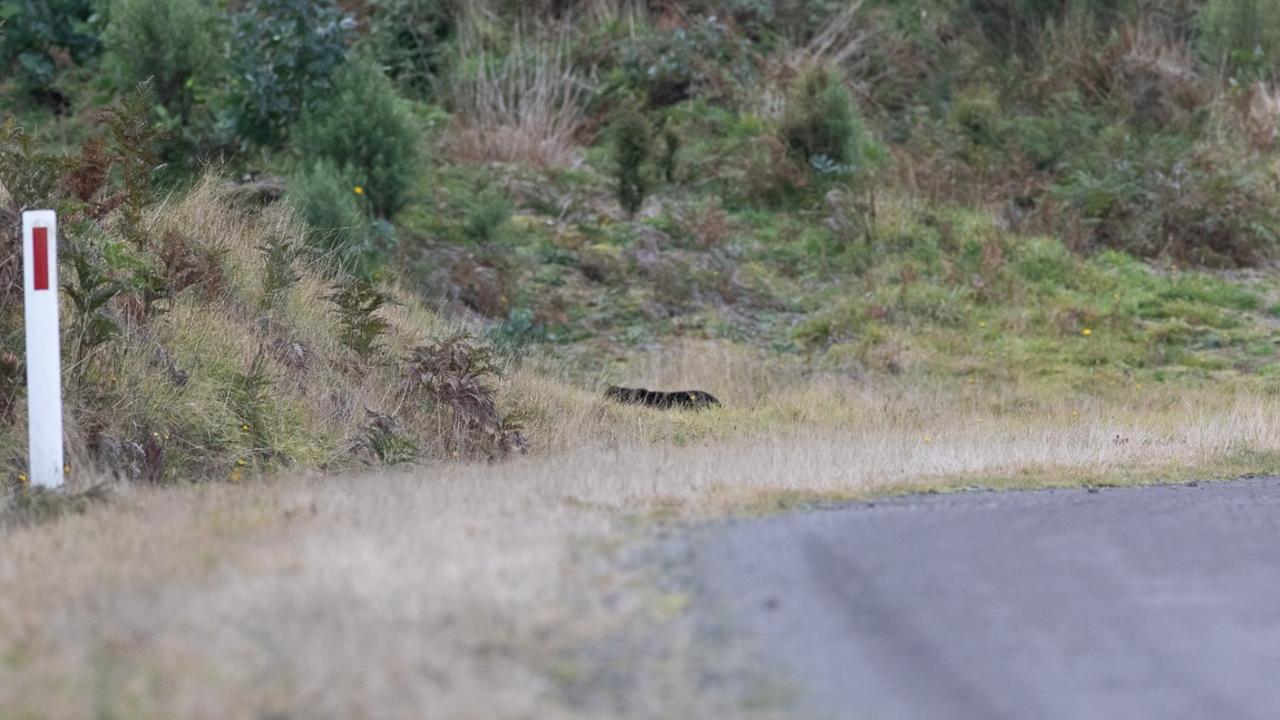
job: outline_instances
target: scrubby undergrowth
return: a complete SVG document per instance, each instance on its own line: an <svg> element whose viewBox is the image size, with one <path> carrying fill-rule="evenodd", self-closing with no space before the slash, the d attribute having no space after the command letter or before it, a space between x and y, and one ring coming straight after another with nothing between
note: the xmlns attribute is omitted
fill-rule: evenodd
<svg viewBox="0 0 1280 720"><path fill-rule="evenodd" d="M66 250L68 389L79 465L149 480L240 478L268 469L501 457L606 444L699 439L784 421L790 396L817 387L930 387L965 398L1015 391L1027 407L1060 397L1128 399L1211 387L1272 394L1280 385L1274 273L1280 217L1273 20L1255 0L1196 3L834 2L560 3L250 2L184 28L184 40L135 49L120 39L150 33L173 21L143 0L116 0L75 25L38 24L28 7L8 22L4 48L14 73L0 88L0 110L12 117L2 153L5 181L20 206L56 201L69 215ZM605 405L597 392L607 382L701 388L729 401L723 412L664 416ZM22 469L20 332L9 305L0 364L4 453L12 484ZM149 53L175 57L145 103L131 88L152 62ZM752 359L742 378L720 373L719 354ZM679 358L653 382L651 358ZM228 88L213 83L217 68L234 70Z"/></svg>

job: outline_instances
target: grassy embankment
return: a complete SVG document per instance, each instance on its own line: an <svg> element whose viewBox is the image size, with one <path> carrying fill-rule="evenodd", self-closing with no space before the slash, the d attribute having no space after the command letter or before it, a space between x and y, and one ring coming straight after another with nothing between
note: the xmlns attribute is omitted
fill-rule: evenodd
<svg viewBox="0 0 1280 720"><path fill-rule="evenodd" d="M51 170L5 138L0 172L20 204L57 203L70 215L62 282L85 298L66 310L70 436L77 487L119 478L108 504L75 515L24 488L19 313L0 301L0 434L7 508L0 578L0 716L259 717L278 715L502 717L711 716L745 701L733 687L713 693L686 601L625 561L658 520L695 521L910 490L1098 485L1221 477L1280 470L1277 342L1275 89L1252 72L1270 56L1228 53L1231 0L1202 15L1148 12L1094 18L1038 3L1030 21L997 3L868 3L847 13L752 21L752 11L699 5L683 18L593 4L589 22L525 35L503 9L448 18L451 55L432 56L430 89L385 78L380 9L356 37L327 43L337 86L291 117L237 118L260 135L219 138L208 66L262 60L245 27L195 49L240 48L161 88L171 165L140 181L127 170L146 153L99 127L92 107L127 92L130 47L105 37L110 73L88 52L52 82L70 108L49 110L50 92L6 80L3 107L72 160ZM285 202L261 207L183 163L207 148L289 177ZM651 130L647 196L633 218L618 205L617 128L630 110ZM720 411L669 414L605 404L603 382L710 390L725 402ZM361 156L310 158L350 137L409 139L422 167ZM147 22L142 2L114 2L111 23ZM781 698L768 687L746 701L765 716ZM827 148L811 148L815 125L840 137ZM529 453L497 464L463 462L507 457L523 437ZM463 346L447 342L461 328L479 337Z"/></svg>

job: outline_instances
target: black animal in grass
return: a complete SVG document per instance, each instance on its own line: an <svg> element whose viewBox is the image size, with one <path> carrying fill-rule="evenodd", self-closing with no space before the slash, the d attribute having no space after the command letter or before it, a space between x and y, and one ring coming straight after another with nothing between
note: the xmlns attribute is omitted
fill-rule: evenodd
<svg viewBox="0 0 1280 720"><path fill-rule="evenodd" d="M700 410L720 406L720 401L709 393L701 391L690 391L668 392L652 391L641 388L627 388L611 385L604 394L607 399L624 404L639 405L662 410L679 409Z"/></svg>

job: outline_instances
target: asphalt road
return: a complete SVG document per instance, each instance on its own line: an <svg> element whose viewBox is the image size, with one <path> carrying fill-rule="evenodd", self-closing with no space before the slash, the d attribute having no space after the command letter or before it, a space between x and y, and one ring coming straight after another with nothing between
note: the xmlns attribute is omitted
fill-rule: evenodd
<svg viewBox="0 0 1280 720"><path fill-rule="evenodd" d="M715 597L731 625L797 689L793 715L806 719L930 720L967 719L1280 719L1280 479L1253 479L1226 483L1126 489L964 494L905 498L851 507L736 523L715 534L696 553L703 587Z"/></svg>

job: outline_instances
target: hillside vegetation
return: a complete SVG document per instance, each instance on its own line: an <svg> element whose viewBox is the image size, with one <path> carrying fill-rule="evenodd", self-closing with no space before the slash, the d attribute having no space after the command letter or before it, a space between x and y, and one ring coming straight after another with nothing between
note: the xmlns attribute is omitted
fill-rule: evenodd
<svg viewBox="0 0 1280 720"><path fill-rule="evenodd" d="M1280 0L1234 0L25 0L0 4L0 596L0 717L412 717L545 718L786 717L786 683L753 667L737 636L689 615L690 589L652 570L668 525L909 491L1141 483L1280 472L1280 272ZM47 206L59 210L64 371L72 493L33 492L27 476L19 211ZM619 406L604 399L607 384L712 392L722 406L698 413Z"/></svg>
<svg viewBox="0 0 1280 720"><path fill-rule="evenodd" d="M62 211L65 379L77 468L150 482L239 478L277 467L325 468L480 457L645 439L691 439L783 417L781 388L816 378L889 389L922 385L987 402L992 413L1070 398L1140 399L1144 387L1273 389L1280 371L1274 357L1280 301L1271 281L1279 229L1275 12L1265 0L1103 3L1045 0L824 1L454 3L447 0L253 1L61 0L8 6L3 13L0 168L10 224L19 208L52 206ZM23 485L22 355L16 245L7 245L0 324L1 448L11 489ZM640 435L595 396L602 380L696 385L732 401L717 420L650 418ZM743 372L729 377L684 358L732 355ZM585 419L569 432L553 418L568 408Z"/></svg>

